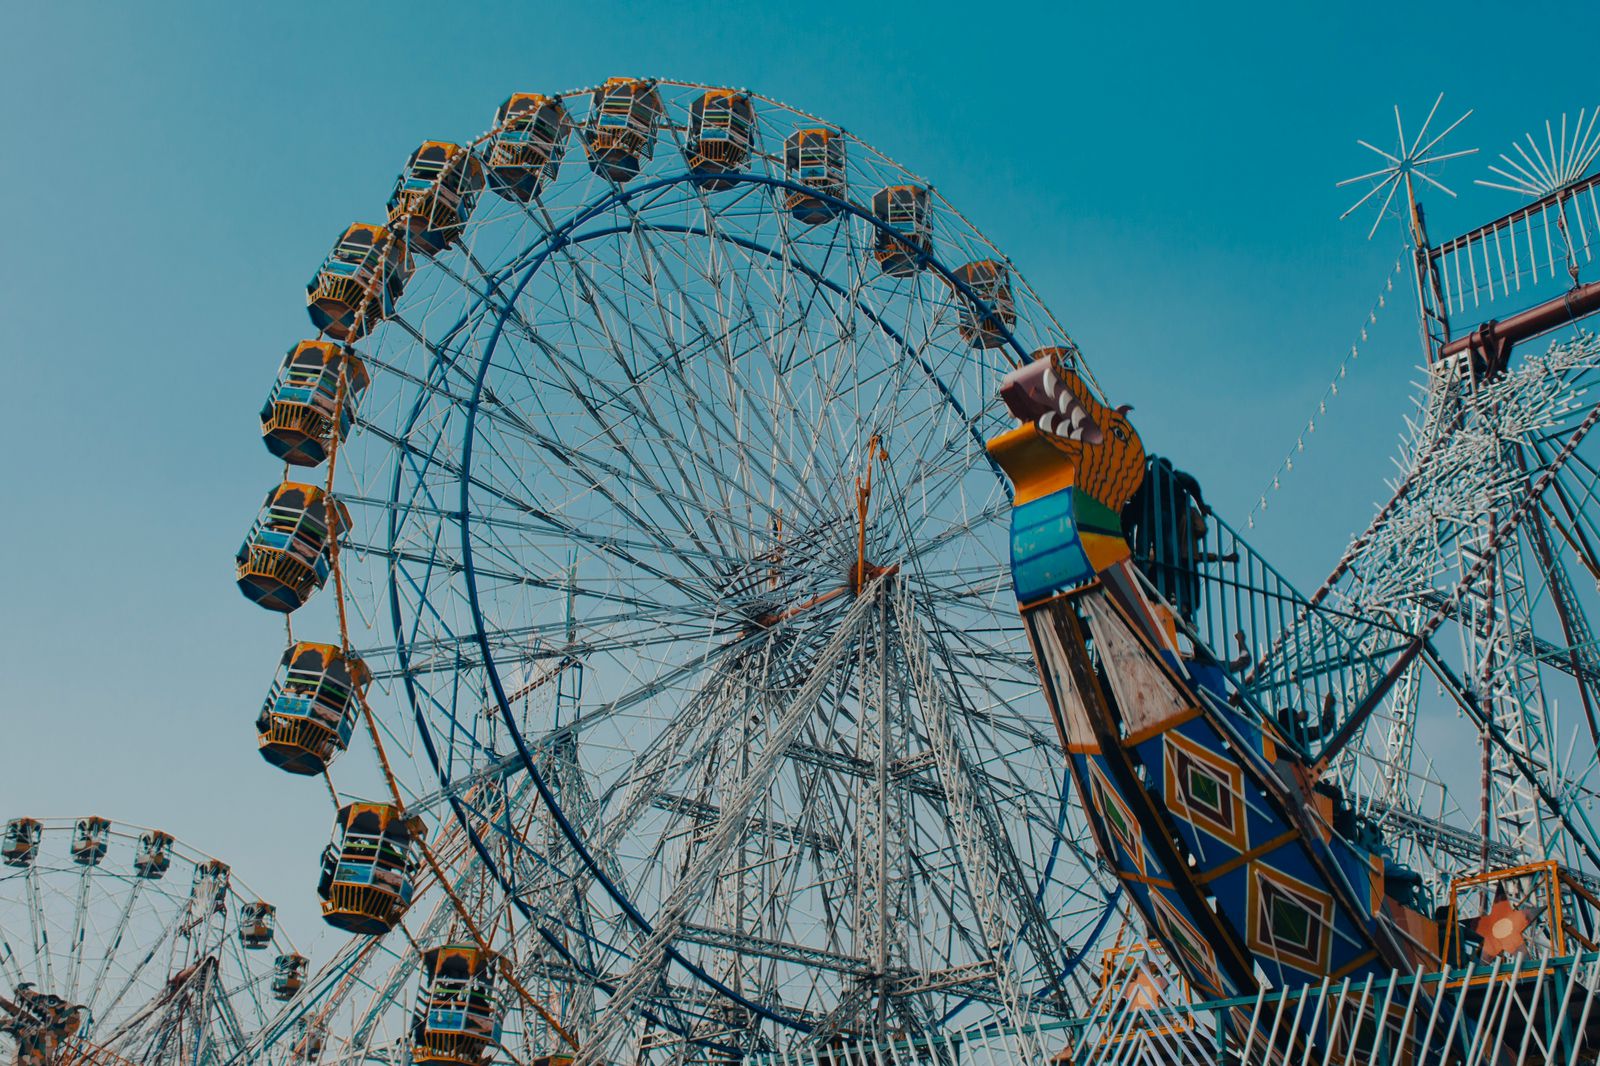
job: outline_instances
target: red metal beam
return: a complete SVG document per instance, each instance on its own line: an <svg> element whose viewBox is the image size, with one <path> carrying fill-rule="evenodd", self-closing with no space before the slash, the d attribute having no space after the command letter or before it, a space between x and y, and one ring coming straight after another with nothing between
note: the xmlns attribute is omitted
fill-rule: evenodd
<svg viewBox="0 0 1600 1066"><path fill-rule="evenodd" d="M1447 358L1470 350L1484 355L1491 365L1500 363L1512 346L1579 319L1600 310L1600 280L1580 285L1561 296L1553 298L1502 321L1488 320L1469 334L1454 339L1441 346L1440 357Z"/></svg>

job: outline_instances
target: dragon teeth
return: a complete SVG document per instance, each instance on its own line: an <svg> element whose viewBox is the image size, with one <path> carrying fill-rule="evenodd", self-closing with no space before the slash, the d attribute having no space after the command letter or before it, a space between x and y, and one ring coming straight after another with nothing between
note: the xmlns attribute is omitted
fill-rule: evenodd
<svg viewBox="0 0 1600 1066"><path fill-rule="evenodd" d="M1050 412L1040 416L1035 424L1043 431L1067 439L1075 440L1079 439L1085 420L1083 408L1079 408L1069 414Z"/></svg>

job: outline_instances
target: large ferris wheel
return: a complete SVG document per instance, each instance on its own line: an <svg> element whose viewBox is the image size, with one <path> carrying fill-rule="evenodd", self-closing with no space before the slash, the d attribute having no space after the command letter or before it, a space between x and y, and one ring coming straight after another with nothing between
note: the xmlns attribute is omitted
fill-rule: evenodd
<svg viewBox="0 0 1600 1066"><path fill-rule="evenodd" d="M309 963L277 928L275 907L253 895L224 862L200 854L166 833L91 816L77 819L14 818L6 823L0 857L0 1027L20 1066L72 1062L105 1064L222 1063L236 1058L303 984Z"/></svg>
<svg viewBox="0 0 1600 1066"><path fill-rule="evenodd" d="M292 347L261 417L266 442L286 466L239 554L240 589L267 608L294 614L288 651L257 725L263 756L292 772L325 775L339 812L320 886L329 923L382 940L397 975L421 974L422 1002L408 1031L363 1024L332 1056L409 1043L412 1054L617 1061L629 1054L681 1061L1069 1014L1085 1003L1081 952L1113 915L1115 897L1098 875L1009 592L1008 487L983 446L1005 423L996 383L1040 349L1072 354L1073 344L1006 259L927 184L838 127L746 91L620 78L588 91L507 99L489 132L468 144L425 142L405 165L382 224L352 224L307 287L316 336ZM352 788L340 755L359 732L370 738L382 772ZM331 982L321 1017L336 1015L341 989L390 987L400 977ZM343 965L367 967L380 948L354 947ZM489 1002L516 1005L526 1022L507 1026ZM411 901L434 889L432 919Z"/></svg>

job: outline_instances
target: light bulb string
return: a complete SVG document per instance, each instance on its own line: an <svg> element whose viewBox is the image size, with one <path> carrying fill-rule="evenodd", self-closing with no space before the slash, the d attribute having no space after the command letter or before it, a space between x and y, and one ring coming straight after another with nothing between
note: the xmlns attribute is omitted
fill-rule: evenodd
<svg viewBox="0 0 1600 1066"><path fill-rule="evenodd" d="M1269 495L1280 491L1284 477L1293 471L1296 455L1305 451L1307 438L1316 432L1318 418L1325 416L1330 402L1339 396L1339 385L1347 376L1352 365L1358 361L1362 346L1369 340L1369 329L1377 324L1379 312L1386 308L1394 290L1394 285L1408 257L1407 252L1402 249L1358 330L1357 340L1351 344L1349 351L1340 361L1333 376L1318 401L1315 411L1300 430L1294 443L1273 472L1247 515L1247 528L1254 528L1257 514L1269 509Z"/></svg>

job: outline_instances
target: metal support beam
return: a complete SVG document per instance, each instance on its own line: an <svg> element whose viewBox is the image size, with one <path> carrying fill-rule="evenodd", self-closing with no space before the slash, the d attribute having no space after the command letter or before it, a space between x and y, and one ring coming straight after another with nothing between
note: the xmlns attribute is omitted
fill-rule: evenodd
<svg viewBox="0 0 1600 1066"><path fill-rule="evenodd" d="M773 783L788 749L788 739L797 735L802 722L815 710L840 658L847 653L885 578L880 576L867 585L839 622L836 632L818 656L808 679L769 730L770 741L751 765L750 772L729 797L716 828L696 853L658 910L652 929L636 953L633 967L620 979L597 1026L574 1060L574 1066L593 1066L611 1059L609 1046L631 1022L639 1003L662 980L667 948L680 933L692 906L704 893L744 835L758 799Z"/></svg>

